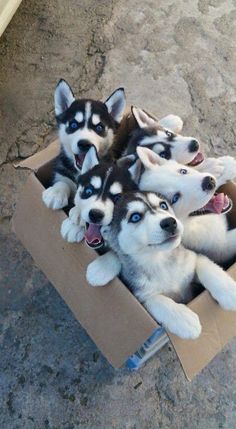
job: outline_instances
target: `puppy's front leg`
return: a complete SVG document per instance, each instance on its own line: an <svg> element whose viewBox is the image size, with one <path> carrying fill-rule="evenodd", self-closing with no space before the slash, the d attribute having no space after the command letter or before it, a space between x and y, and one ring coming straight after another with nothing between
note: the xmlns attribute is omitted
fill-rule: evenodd
<svg viewBox="0 0 236 429"><path fill-rule="evenodd" d="M171 299L162 295L158 294L153 296L145 301L144 304L147 310L153 317L157 322L162 324L167 330L176 335L184 339L195 339L200 336L201 330L201 325L197 314L190 310L186 305L182 304L177 304Z"/></svg>
<svg viewBox="0 0 236 429"><path fill-rule="evenodd" d="M100 256L88 265L87 269L86 276L88 283L92 286L104 286L115 278L120 273L121 269L121 264L118 258L114 252L109 251L105 254Z"/></svg>
<svg viewBox="0 0 236 429"><path fill-rule="evenodd" d="M43 201L48 208L55 210L60 209L67 206L68 204L69 197L76 193L76 184L69 178L58 173L56 173L53 186L48 188L43 191L42 196Z"/></svg>
<svg viewBox="0 0 236 429"><path fill-rule="evenodd" d="M220 305L220 306L226 310L236 310L236 282L219 266L206 257L202 255L198 255L196 263L196 272L199 279L203 286L207 289Z"/></svg>
<svg viewBox="0 0 236 429"><path fill-rule="evenodd" d="M206 160L198 166L195 167L198 171L203 172L209 173L216 177L217 184L217 188L224 184L228 181L233 180L235 180L236 176L236 161L233 157L229 156L221 156L223 157L213 158L206 158Z"/></svg>

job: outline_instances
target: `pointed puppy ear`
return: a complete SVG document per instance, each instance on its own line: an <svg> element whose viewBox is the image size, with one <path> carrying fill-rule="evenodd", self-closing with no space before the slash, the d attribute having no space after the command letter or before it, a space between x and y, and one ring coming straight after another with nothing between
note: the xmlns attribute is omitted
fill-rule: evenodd
<svg viewBox="0 0 236 429"><path fill-rule="evenodd" d="M119 88L113 92L108 98L105 102L106 105L109 113L113 118L116 122L120 123L122 119L123 115L126 105L126 100L124 88Z"/></svg>
<svg viewBox="0 0 236 429"><path fill-rule="evenodd" d="M160 125L164 128L166 128L173 132L178 134L179 133L181 132L183 127L183 123L182 119L178 116L170 114L171 115L168 115L159 120L159 125Z"/></svg>
<svg viewBox="0 0 236 429"><path fill-rule="evenodd" d="M61 79L58 83L56 89L55 88L54 98L55 112L56 116L57 116L61 114L67 110L71 105L75 99L74 95L69 85L65 80Z"/></svg>
<svg viewBox="0 0 236 429"><path fill-rule="evenodd" d="M99 160L97 154L97 152L94 146L91 146L91 147L86 154L84 159L81 171L81 175L86 173L86 172L90 170L94 167L99 164Z"/></svg>
<svg viewBox="0 0 236 429"><path fill-rule="evenodd" d="M155 126L158 124L158 120L153 118L154 117L149 116L146 112L141 109L134 106L131 106L131 111L133 116L136 121L136 122L140 129L141 128L146 128Z"/></svg>
<svg viewBox="0 0 236 429"><path fill-rule="evenodd" d="M136 150L139 158L141 162L146 169L151 169L156 168L159 164L159 166L165 164L167 161L161 157L153 151L145 147L138 146Z"/></svg>
<svg viewBox="0 0 236 429"><path fill-rule="evenodd" d="M121 168L128 169L129 172L133 181L137 184L138 183L141 172L141 163L139 159L133 154L122 157L118 160L117 161L117 165Z"/></svg>

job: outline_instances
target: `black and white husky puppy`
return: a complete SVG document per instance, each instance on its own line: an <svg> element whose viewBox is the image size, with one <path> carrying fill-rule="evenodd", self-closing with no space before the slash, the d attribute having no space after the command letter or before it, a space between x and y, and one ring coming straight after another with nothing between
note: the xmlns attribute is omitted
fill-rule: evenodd
<svg viewBox="0 0 236 429"><path fill-rule="evenodd" d="M123 195L115 205L113 219L110 225L102 229L105 238L119 259L120 265L120 274L122 278L134 294L152 316L170 332L186 339L195 339L201 334L201 325L197 314L184 305L189 299L190 285L192 281L200 281L203 285L219 303L221 307L227 310L236 310L236 282L224 271L206 257L186 249L180 244L183 231L183 227L181 223L176 217L169 203L160 195L153 193L132 192Z"/></svg>
<svg viewBox="0 0 236 429"><path fill-rule="evenodd" d="M77 182L82 166L85 155L92 144L96 149L100 157L105 156L108 152L122 117L126 104L124 89L120 88L113 92L108 99L104 102L88 99L75 99L74 95L68 83L64 80L60 80L56 88L54 97L55 105L55 113L59 131L59 138L61 146L60 153L55 162L53 171L52 186L45 190L42 197L46 206L55 210L67 206L69 197L74 194L77 188Z"/></svg>
<svg viewBox="0 0 236 429"><path fill-rule="evenodd" d="M175 115L169 115L159 120L150 116L144 111L133 106L131 108L132 114L136 122L137 127L131 134L127 147L123 150L123 155L136 153L137 146L147 147L163 158L169 160L173 159L183 164L195 166L200 164L205 159L201 151L200 153L200 143L193 137L187 137L180 134L183 127L183 123L180 117Z"/></svg>
<svg viewBox="0 0 236 429"><path fill-rule="evenodd" d="M101 234L101 227L107 225L111 222L115 205L122 193L132 190L137 189L136 181L139 165L134 156L130 156L124 157L115 162L99 161L96 149L91 146L85 157L80 175L78 181L78 189L76 193L74 201L75 205L69 212L69 217L63 221L61 228L62 237L69 242L79 242L84 238L87 245L94 248L100 248L103 244L103 238Z"/></svg>

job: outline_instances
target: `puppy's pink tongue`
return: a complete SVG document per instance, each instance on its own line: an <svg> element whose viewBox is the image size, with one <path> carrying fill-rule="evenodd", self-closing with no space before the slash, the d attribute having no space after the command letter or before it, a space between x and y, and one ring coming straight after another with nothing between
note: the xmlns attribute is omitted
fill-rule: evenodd
<svg viewBox="0 0 236 429"><path fill-rule="evenodd" d="M204 156L203 153L199 152L198 153L195 157L191 162L192 163L189 163L190 166L194 166L199 164L204 160Z"/></svg>
<svg viewBox="0 0 236 429"><path fill-rule="evenodd" d="M204 209L213 213L219 214L225 209L226 209L229 204L229 200L227 196L223 193L219 193L211 198L211 199L204 207Z"/></svg>
<svg viewBox="0 0 236 429"><path fill-rule="evenodd" d="M77 155L75 155L75 157L76 163L79 168L81 168L86 154L85 153L81 153Z"/></svg>
<svg viewBox="0 0 236 429"><path fill-rule="evenodd" d="M102 240L102 238L100 230L101 226L99 225L93 224L89 224L84 236L87 243L90 244L94 244L92 245L99 244Z"/></svg>

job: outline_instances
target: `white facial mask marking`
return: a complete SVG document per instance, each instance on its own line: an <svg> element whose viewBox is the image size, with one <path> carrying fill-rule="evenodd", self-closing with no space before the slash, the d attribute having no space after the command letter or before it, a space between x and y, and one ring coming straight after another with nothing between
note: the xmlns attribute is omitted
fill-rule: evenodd
<svg viewBox="0 0 236 429"><path fill-rule="evenodd" d="M102 184L102 181L100 177L96 176L94 176L93 178L92 176L91 182L90 182L92 186L96 189L100 189Z"/></svg>
<svg viewBox="0 0 236 429"><path fill-rule="evenodd" d="M85 120L87 125L89 120L90 119L91 113L91 104L90 102L86 102L85 109Z"/></svg>
<svg viewBox="0 0 236 429"><path fill-rule="evenodd" d="M111 185L110 189L110 193L114 195L118 194L122 192L122 187L120 183L116 182L115 182Z"/></svg>
<svg viewBox="0 0 236 429"><path fill-rule="evenodd" d="M75 118L77 121L79 123L83 122L84 118L84 117L83 113L79 111L79 112L76 113Z"/></svg>
<svg viewBox="0 0 236 429"><path fill-rule="evenodd" d="M93 125L96 125L100 123L101 121L100 116L97 114L93 114L92 117L92 121Z"/></svg>

